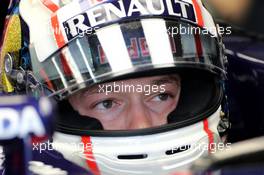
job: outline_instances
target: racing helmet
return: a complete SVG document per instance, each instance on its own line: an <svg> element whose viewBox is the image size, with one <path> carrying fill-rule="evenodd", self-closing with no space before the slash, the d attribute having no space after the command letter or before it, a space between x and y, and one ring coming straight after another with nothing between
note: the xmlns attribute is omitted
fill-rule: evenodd
<svg viewBox="0 0 264 175"><path fill-rule="evenodd" d="M199 0L102 0L92 1L74 0L70 1L36 0L21 0L19 8L21 18L24 50L19 52L29 64L26 69L14 70L12 64L16 54L6 53L2 69L5 76L9 77L10 84L15 83L21 84L14 89L5 88L11 90L24 90L28 93L36 95L46 95L57 99L60 114L57 118L56 132L53 138L53 147L63 154L65 158L97 174L167 174L189 167L192 162L202 156L210 153L221 140L219 133L225 131L223 124L223 107L222 103L224 99L225 61L223 44L212 17ZM100 122L92 117L83 116L76 112L68 102L68 98L83 89L103 83L134 78L176 74L181 77L181 91L178 105L167 117L167 124L161 126L135 130L105 130Z"/></svg>

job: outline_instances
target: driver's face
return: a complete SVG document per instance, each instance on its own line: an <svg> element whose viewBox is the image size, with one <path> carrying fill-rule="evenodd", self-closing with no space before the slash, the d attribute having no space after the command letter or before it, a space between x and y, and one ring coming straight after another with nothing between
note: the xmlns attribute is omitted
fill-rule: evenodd
<svg viewBox="0 0 264 175"><path fill-rule="evenodd" d="M98 119L102 124L105 130L119 130L140 129L163 125L167 123L167 115L176 108L180 94L180 79L178 75L170 76L164 75L166 76L158 76L125 80L103 84L84 90L70 97L69 101L75 110L79 112L81 115L88 116ZM110 89L113 92L109 92Z"/></svg>

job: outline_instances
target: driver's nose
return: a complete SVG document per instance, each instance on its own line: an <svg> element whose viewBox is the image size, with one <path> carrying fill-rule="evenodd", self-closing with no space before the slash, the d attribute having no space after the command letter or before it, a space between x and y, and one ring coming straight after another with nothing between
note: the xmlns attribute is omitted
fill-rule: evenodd
<svg viewBox="0 0 264 175"><path fill-rule="evenodd" d="M152 126L152 122L151 118L150 111L149 111L147 106L145 106L143 102L137 101L139 102L132 103L130 107L130 111L128 113L128 120L129 122L127 130L128 129L137 129L150 128Z"/></svg>

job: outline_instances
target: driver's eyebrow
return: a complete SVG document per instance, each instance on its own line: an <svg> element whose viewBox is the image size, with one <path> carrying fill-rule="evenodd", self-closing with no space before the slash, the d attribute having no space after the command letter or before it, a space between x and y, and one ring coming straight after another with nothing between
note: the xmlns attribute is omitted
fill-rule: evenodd
<svg viewBox="0 0 264 175"><path fill-rule="evenodd" d="M101 84L99 87L99 83L98 85L94 85L88 88L82 90L81 95L85 95L85 96L99 93L100 86L102 86Z"/></svg>
<svg viewBox="0 0 264 175"><path fill-rule="evenodd" d="M159 86L165 84L177 84L178 86L180 79L180 78L176 76L168 76L154 80L152 80L150 84L153 85L157 85Z"/></svg>
<svg viewBox="0 0 264 175"><path fill-rule="evenodd" d="M98 84L94 85L88 88L89 89L84 89L81 94L81 95L90 96L88 95L99 94L106 93L107 90L109 92L113 89L110 89L111 87L110 88L111 84L109 87L109 84Z"/></svg>

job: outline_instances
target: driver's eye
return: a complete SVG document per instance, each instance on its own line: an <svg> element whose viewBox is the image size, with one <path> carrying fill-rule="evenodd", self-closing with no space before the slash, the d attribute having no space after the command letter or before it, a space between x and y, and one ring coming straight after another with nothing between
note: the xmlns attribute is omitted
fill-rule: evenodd
<svg viewBox="0 0 264 175"><path fill-rule="evenodd" d="M113 100L104 100L104 101L97 103L95 107L98 109L103 110L104 109L108 109L112 108L114 104Z"/></svg>
<svg viewBox="0 0 264 175"><path fill-rule="evenodd" d="M153 98L153 101L165 101L169 99L170 95L171 94L166 93L162 93L157 95Z"/></svg>
<svg viewBox="0 0 264 175"><path fill-rule="evenodd" d="M111 100L105 100L107 101L103 101L102 103L105 108L111 108L113 105L113 101Z"/></svg>
<svg viewBox="0 0 264 175"><path fill-rule="evenodd" d="M158 97L161 101L165 101L169 98L169 94L165 93L161 94L159 94Z"/></svg>

